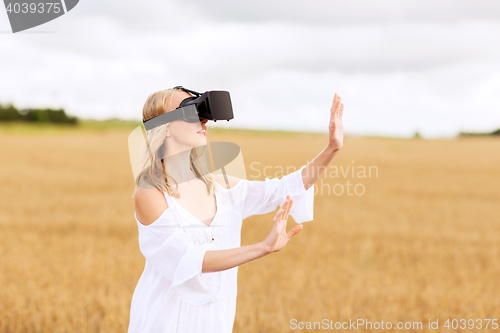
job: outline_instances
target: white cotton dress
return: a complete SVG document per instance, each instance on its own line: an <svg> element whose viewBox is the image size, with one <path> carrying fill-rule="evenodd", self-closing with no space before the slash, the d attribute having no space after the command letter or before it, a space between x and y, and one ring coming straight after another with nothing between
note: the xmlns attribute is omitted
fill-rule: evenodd
<svg viewBox="0 0 500 333"><path fill-rule="evenodd" d="M140 249L145 258L145 267L134 292L131 303L128 333L228 333L232 332L236 312L237 280L238 267L216 272L202 273L202 264L206 251L236 248L241 246L241 234L242 220L250 216L264 214L274 211L285 202L288 193L294 201L290 214L297 224L313 220L314 187L305 190L301 175L303 167L298 170L282 177L257 181L241 180L229 190L217 183L216 200L217 211L213 221L208 226L194 217L164 191L165 197L169 206L153 224L145 226L136 219L138 225Z"/></svg>

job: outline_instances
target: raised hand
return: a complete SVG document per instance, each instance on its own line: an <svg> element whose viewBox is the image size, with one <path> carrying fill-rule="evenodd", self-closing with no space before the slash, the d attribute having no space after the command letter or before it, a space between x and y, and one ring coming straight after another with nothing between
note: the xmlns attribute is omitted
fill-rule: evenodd
<svg viewBox="0 0 500 333"><path fill-rule="evenodd" d="M286 232L287 221L293 202L293 201L288 194L286 201L278 211L273 219L273 226L270 232L262 243L263 243L268 253L276 252L282 249L292 237L298 233L303 227L302 225L298 225L293 228L287 233Z"/></svg>
<svg viewBox="0 0 500 333"><path fill-rule="evenodd" d="M343 105L341 102L341 98L335 92L335 94L331 109L331 114L329 126L329 137L328 148L332 150L338 150L342 148L343 144L343 124L342 126Z"/></svg>

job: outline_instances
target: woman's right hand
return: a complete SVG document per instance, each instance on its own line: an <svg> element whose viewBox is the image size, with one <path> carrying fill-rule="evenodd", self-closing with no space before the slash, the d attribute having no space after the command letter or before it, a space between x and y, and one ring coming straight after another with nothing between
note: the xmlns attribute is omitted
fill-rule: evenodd
<svg viewBox="0 0 500 333"><path fill-rule="evenodd" d="M282 249L292 237L298 233L303 227L302 225L297 225L287 233L286 232L287 221L293 201L288 194L286 201L278 211L273 219L273 226L270 232L262 243L266 249L268 253L276 252Z"/></svg>

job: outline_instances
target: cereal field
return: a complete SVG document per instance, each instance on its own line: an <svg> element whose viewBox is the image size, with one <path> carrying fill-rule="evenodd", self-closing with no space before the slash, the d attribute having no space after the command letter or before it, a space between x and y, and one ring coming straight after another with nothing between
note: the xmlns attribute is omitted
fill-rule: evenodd
<svg viewBox="0 0 500 333"><path fill-rule="evenodd" d="M237 310L234 332L292 332L309 323L331 321L332 329L311 329L307 331L381 332L386 330L366 327L335 329L334 324L362 319L373 323L391 322L394 329L397 322L420 322L423 326L397 330L404 332L497 332L485 319L500 319L500 142L499 138L464 138L440 140L406 139L346 136L343 148L316 185L314 220L305 223L302 231L281 251L240 266ZM89 130L10 130L0 127L0 257L0 332L72 332L127 332L131 297L145 263L137 242L137 227L133 214L133 179L128 155L127 138L132 127ZM314 158L325 147L327 135L213 130L209 129L209 141L233 141L241 146L249 180L264 180L265 176L281 176L281 169L295 170ZM242 246L262 241L269 231L274 213L245 219L242 232ZM447 320L474 319L474 328L456 329L443 327ZM428 329L429 321L438 321L439 329ZM296 224L290 217L288 229Z"/></svg>

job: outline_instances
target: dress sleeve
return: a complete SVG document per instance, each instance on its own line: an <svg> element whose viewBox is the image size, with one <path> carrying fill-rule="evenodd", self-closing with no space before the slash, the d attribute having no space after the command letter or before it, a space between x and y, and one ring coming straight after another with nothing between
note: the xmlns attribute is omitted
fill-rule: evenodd
<svg viewBox="0 0 500 333"><path fill-rule="evenodd" d="M304 164L300 169L282 177L281 179L277 178L270 179L266 178L265 181L250 181L244 180L245 184L245 197L243 203L243 208L242 217L244 219L250 216L265 214L275 210L285 202L288 193L293 200L293 204L290 213L296 223L301 223L313 220L314 192L314 186L312 186L306 191L302 179L302 169L306 167Z"/></svg>
<svg viewBox="0 0 500 333"><path fill-rule="evenodd" d="M190 304L201 305L213 300L220 290L220 272L202 273L202 266L205 254L209 250L215 250L215 244L210 243L202 244L194 244L190 237L184 231L176 220L172 211L173 208L169 207L164 212L157 220L148 226L139 225L139 244L141 252L149 263L170 283L170 287L178 294L181 299Z"/></svg>

